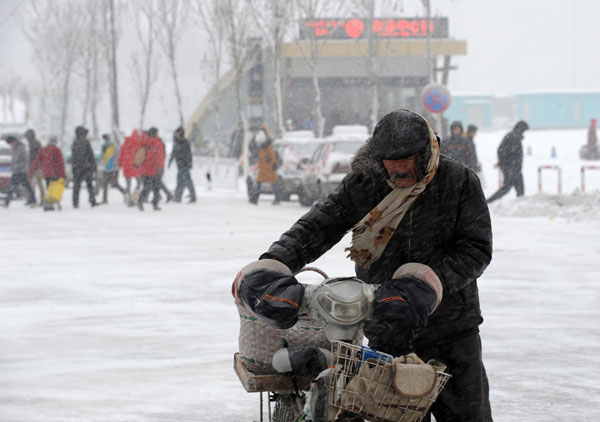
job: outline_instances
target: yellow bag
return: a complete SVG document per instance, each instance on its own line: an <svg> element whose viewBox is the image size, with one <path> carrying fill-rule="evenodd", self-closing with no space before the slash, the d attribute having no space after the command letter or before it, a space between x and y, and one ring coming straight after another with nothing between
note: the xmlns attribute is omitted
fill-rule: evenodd
<svg viewBox="0 0 600 422"><path fill-rule="evenodd" d="M60 203L65 187L64 179L62 177L49 183L47 194L44 199L47 203L51 204L56 203Z"/></svg>

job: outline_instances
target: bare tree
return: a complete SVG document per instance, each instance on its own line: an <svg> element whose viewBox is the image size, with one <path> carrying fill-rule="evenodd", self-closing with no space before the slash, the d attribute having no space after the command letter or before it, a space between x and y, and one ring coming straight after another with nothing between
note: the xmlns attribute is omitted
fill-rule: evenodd
<svg viewBox="0 0 600 422"><path fill-rule="evenodd" d="M60 128L59 133L60 139L64 138L73 72L76 62L80 58L81 50L80 40L84 32L83 19L83 12L79 3L67 2L53 2L48 0L31 1L28 15L24 31L33 46L37 63L42 68L41 72L49 74L46 80L52 87L56 86L61 94Z"/></svg>
<svg viewBox="0 0 600 422"><path fill-rule="evenodd" d="M180 126L184 125L184 118L182 100L178 79L177 67L176 64L177 50L180 42L185 32L188 28L188 20L190 4L190 0L159 0L160 21L159 36L160 44L164 53L168 58L176 96Z"/></svg>
<svg viewBox="0 0 600 422"><path fill-rule="evenodd" d="M222 129L221 124L220 107L219 102L221 98L221 71L224 52L225 37L227 21L226 20L225 10L223 9L221 0L197 0L196 7L199 23L208 37L208 50L201 61L211 70L211 77L213 84L213 90L211 99L211 108L214 115L213 121L216 145L215 152L215 158L218 159L219 155L219 147L221 131Z"/></svg>
<svg viewBox="0 0 600 422"><path fill-rule="evenodd" d="M373 27L377 14L394 12L403 7L403 0L386 0L385 7L378 8L376 0L356 0L359 12L366 18L368 26L367 35L367 60L366 64L367 70L368 83L370 90L370 129L373 130L379 119L379 88L378 81L382 70L378 60L378 54L382 47L386 48L388 41L380 38L374 32Z"/></svg>
<svg viewBox="0 0 600 422"><path fill-rule="evenodd" d="M83 35L82 42L84 46L82 50L82 59L79 63L79 70L82 76L84 84L83 96L82 123L87 125L88 115L91 119L92 125L92 131L97 139L99 135L99 130L97 114L97 107L101 96L100 87L104 78L105 73L100 65L100 60L102 47L104 38L101 18L102 12L102 4L100 0L90 0L84 4L85 20L84 22L86 30Z"/></svg>
<svg viewBox="0 0 600 422"><path fill-rule="evenodd" d="M280 136L285 131L283 113L282 84L282 74L283 70L281 52L282 46L292 19L293 3L289 1L269 0L249 0L253 16L256 23L262 34L269 53L274 77L273 82L274 103L273 112L273 119L276 125L276 131Z"/></svg>
<svg viewBox="0 0 600 422"><path fill-rule="evenodd" d="M132 9L132 16L139 43L138 53L133 53L131 57L133 76L140 106L140 113L139 128L143 130L145 116L152 88L158 76L158 63L154 50L158 35L156 27L157 23L157 5L155 0L138 0Z"/></svg>
<svg viewBox="0 0 600 422"><path fill-rule="evenodd" d="M221 0L222 11L226 24L224 28L226 42L225 47L226 55L234 71L234 84L236 104L236 110L238 125L241 124L244 134L247 133L248 125L245 111L246 101L242 99L242 82L249 55L249 32L251 14L249 5L247 0ZM247 136L244 139L243 155L244 157L244 178L248 175L248 144L249 140Z"/></svg>
<svg viewBox="0 0 600 422"><path fill-rule="evenodd" d="M122 29L119 17L124 14L125 6L118 0L99 0L102 26L102 30L100 34L104 51L104 59L107 65L110 103L111 107L111 125L114 138L120 140L119 96L117 51Z"/></svg>
<svg viewBox="0 0 600 422"><path fill-rule="evenodd" d="M314 31L305 31L308 44L308 51L306 51L306 41L299 36L297 38L297 43L304 59L310 68L314 95L313 112L315 118L317 136L322 137L324 133L325 121L322 111L321 102L321 90L319 84L319 77L318 64L320 56L320 51L325 41L319 40ZM342 16L352 8L345 1L317 0L294 0L293 4L294 8L294 15L299 27L307 21L315 21L320 18L328 16Z"/></svg>

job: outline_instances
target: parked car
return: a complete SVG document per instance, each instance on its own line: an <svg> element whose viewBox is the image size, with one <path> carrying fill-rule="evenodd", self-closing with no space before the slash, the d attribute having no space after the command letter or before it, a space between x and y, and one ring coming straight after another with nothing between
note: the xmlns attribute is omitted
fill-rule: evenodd
<svg viewBox="0 0 600 422"><path fill-rule="evenodd" d="M323 199L335 190L341 181L350 170L351 160L359 148L365 143L367 136L359 134L350 134L338 135L334 134L326 139L326 141L319 144L311 159L304 168L301 192L299 196L299 201L302 206L310 206L317 200Z"/></svg>
<svg viewBox="0 0 600 422"><path fill-rule="evenodd" d="M3 136L0 142L0 193L5 194L7 193L11 178L12 174L12 152L11 148L7 142L5 142L5 137Z"/></svg>
<svg viewBox="0 0 600 422"><path fill-rule="evenodd" d="M277 171L280 200L288 201L293 194L299 195L301 189L303 173L303 168L308 162L314 151L319 144L319 139L315 138L312 131L294 131L285 133L283 138L274 140L273 147L281 161L281 164ZM249 195L253 190L256 183L258 172L258 164L254 164L251 168L247 179L247 183ZM273 193L273 188L271 184L264 183L261 186L261 194L265 193L269 194Z"/></svg>

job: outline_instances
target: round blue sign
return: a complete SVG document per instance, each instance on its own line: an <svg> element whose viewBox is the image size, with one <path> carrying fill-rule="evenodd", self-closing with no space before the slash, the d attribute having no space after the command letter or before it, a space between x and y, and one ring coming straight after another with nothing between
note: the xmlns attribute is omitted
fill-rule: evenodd
<svg viewBox="0 0 600 422"><path fill-rule="evenodd" d="M451 101L451 96L449 91L444 85L436 84L431 84L426 86L423 90L422 97L422 101L424 108L428 111L432 113L441 113L445 111L449 106Z"/></svg>

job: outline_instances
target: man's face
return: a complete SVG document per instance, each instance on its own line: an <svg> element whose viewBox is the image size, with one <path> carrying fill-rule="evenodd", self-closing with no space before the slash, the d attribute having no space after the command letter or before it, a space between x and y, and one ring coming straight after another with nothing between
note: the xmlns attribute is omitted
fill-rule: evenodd
<svg viewBox="0 0 600 422"><path fill-rule="evenodd" d="M452 129L452 134L455 136L462 134L460 133L462 132L460 127L458 126L454 126Z"/></svg>
<svg viewBox="0 0 600 422"><path fill-rule="evenodd" d="M25 134L25 138L30 142L34 140L35 138L35 136L33 132L31 131L26 131Z"/></svg>
<svg viewBox="0 0 600 422"><path fill-rule="evenodd" d="M391 160L383 160L384 166L392 182L397 186L403 188L409 187L417 182L417 178L415 165L416 155L415 155L405 159Z"/></svg>
<svg viewBox="0 0 600 422"><path fill-rule="evenodd" d="M470 131L468 134L469 136L474 138L477 134L477 133L476 129L475 131Z"/></svg>

